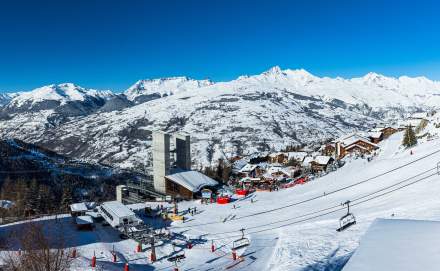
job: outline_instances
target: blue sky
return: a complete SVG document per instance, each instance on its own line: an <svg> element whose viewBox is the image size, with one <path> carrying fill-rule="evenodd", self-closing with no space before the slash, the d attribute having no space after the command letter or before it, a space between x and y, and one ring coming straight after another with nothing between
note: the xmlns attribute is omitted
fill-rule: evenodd
<svg viewBox="0 0 440 271"><path fill-rule="evenodd" d="M0 91L27 90L50 83L72 82L87 87L102 89L123 90L139 79L184 75L199 79L210 78L215 81L231 80L242 74L257 74L277 64L283 68L303 68L316 75L354 77L372 71L394 76L404 75L425 75L430 78L440 80L440 17L437 13L440 5L434 1L354 1L315 1L201 0L150 1L144 0L120 1L76 0L29 1L0 1Z"/></svg>

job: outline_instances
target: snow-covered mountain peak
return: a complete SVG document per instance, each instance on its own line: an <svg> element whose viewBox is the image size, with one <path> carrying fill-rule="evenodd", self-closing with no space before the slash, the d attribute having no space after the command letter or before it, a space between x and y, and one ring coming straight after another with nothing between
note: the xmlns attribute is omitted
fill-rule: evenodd
<svg viewBox="0 0 440 271"><path fill-rule="evenodd" d="M20 107L25 104L30 105L42 102L49 101L55 101L64 104L68 102L75 101L83 101L90 97L99 98L107 98L113 95L111 91L100 91L92 89L87 89L79 86L72 83L64 83L60 84L54 84L46 86L40 87L28 92L23 92L18 95L12 99L9 105L11 106Z"/></svg>
<svg viewBox="0 0 440 271"><path fill-rule="evenodd" d="M211 80L207 79L203 80L197 80L187 77L167 77L169 78L149 79L139 80L133 85L124 92L128 99L133 101L138 97L143 95L148 96L152 95L167 96L175 94L180 92L185 91L196 89L214 84Z"/></svg>
<svg viewBox="0 0 440 271"><path fill-rule="evenodd" d="M262 74L267 75L279 75L283 73L283 72L279 66L276 66L272 67L268 70L262 73Z"/></svg>

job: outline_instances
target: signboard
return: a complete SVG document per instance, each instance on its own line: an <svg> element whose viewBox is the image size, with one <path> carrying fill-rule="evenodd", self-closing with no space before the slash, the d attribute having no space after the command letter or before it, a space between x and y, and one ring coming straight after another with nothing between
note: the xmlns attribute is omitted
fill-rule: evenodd
<svg viewBox="0 0 440 271"><path fill-rule="evenodd" d="M167 202L171 202L172 201L172 197L170 196L166 196L165 199Z"/></svg>
<svg viewBox="0 0 440 271"><path fill-rule="evenodd" d="M212 195L212 191L208 189L203 189L201 192L202 198L206 199L210 199Z"/></svg>

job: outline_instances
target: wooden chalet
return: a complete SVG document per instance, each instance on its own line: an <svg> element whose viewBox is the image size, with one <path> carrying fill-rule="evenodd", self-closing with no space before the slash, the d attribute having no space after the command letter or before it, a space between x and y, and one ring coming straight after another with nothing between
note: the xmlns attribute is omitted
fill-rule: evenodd
<svg viewBox="0 0 440 271"><path fill-rule="evenodd" d="M336 143L336 155L337 159L341 159L348 154L370 154L379 148L376 144L370 141L370 139L360 135L356 134L351 134L340 139Z"/></svg>
<svg viewBox="0 0 440 271"><path fill-rule="evenodd" d="M178 171L169 175L165 176L165 182L166 194L177 198L188 199L192 199L196 197L200 192L204 188L217 186L218 182L207 176L197 171L188 170L186 171Z"/></svg>
<svg viewBox="0 0 440 271"><path fill-rule="evenodd" d="M381 128L380 130L383 134L384 139L388 138L388 137L397 132L399 131L395 128L391 127L383 127L385 128Z"/></svg>
<svg viewBox="0 0 440 271"><path fill-rule="evenodd" d="M287 163L288 159L288 154L286 153L281 152L277 153L274 153L269 155L269 163L277 163L282 164Z"/></svg>
<svg viewBox="0 0 440 271"><path fill-rule="evenodd" d="M328 166L332 164L334 161L334 159L332 157L328 156L316 156L310 163L311 168L312 172L322 172L327 170Z"/></svg>

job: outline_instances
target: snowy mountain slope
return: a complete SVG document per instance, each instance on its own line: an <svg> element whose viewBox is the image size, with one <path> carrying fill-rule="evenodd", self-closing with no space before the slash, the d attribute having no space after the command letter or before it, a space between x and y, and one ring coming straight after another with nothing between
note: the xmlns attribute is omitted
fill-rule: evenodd
<svg viewBox="0 0 440 271"><path fill-rule="evenodd" d="M47 103L51 100L54 104L63 105L73 101L81 101L83 102L89 99L105 99L114 95L109 91L101 91L90 89L86 89L71 83L63 83L65 84L52 85L41 87L28 92L24 92L18 95L11 100L7 107L26 110L31 110L37 107L42 103Z"/></svg>
<svg viewBox="0 0 440 271"><path fill-rule="evenodd" d="M413 155L407 150L401 148L402 133L398 133L381 143L381 152L371 162L361 159L349 161L345 166L336 171L307 183L290 188L272 192L257 192L246 198L237 198L234 205L202 204L196 201L179 203L179 210L185 210L189 207L197 207L198 213L185 222L173 222L168 229L175 233L176 250L185 252L186 259L179 263L179 270L241 270L270 271L340 270L358 246L361 237L376 218L440 220L439 203L440 186L438 184L439 177L434 170L427 171L435 167L440 158L440 152L424 158L440 148L440 139L423 143L413 148ZM74 261L72 270L89 270L90 260L94 253L99 256L98 264L106 270L121 270L125 262L129 262L131 270L163 270L172 267L166 258L174 252L170 241L156 247L158 261L152 265L148 258L150 252L148 246L144 246L145 252L135 253L136 242L129 240L120 240L117 232L110 228L98 225L94 233L76 231L69 218L61 221L65 231L70 237L68 247L77 247L80 257ZM335 231L339 225L339 218L345 214L346 210L339 210L340 203L348 200L353 201L351 210L356 217L357 224L342 232ZM245 236L250 239L250 246L239 250L237 254L245 259L241 262L233 261L231 255L232 242L237 239L241 228L245 228ZM433 174L434 175L419 182L362 203L355 199L384 189L380 194ZM329 192L348 186L401 166L403 167L385 175L330 195ZM185 238L192 238L195 246L191 249L185 249ZM327 214L317 211L337 205L337 211ZM113 248L118 252L118 263L112 263L112 256L110 252ZM283 207L319 196L323 196L318 199L284 208ZM211 239L214 239L215 253L210 252ZM14 225L1 226L6 230ZM235 215L235 219L222 220ZM136 208L143 209L145 205L141 205ZM276 211L262 212L278 208ZM402 166L410 162L414 164ZM155 223L148 219L147 223Z"/></svg>
<svg viewBox="0 0 440 271"><path fill-rule="evenodd" d="M15 96L20 95L17 93L0 93L0 107L5 105L9 103Z"/></svg>
<svg viewBox="0 0 440 271"><path fill-rule="evenodd" d="M127 89L124 93L129 101L144 102L150 100L154 98L158 98L175 94L180 92L191 91L191 90L211 85L214 83L209 80L196 80L186 77L168 77L170 78L165 78L149 80L141 80L137 81L134 85Z"/></svg>
<svg viewBox="0 0 440 271"><path fill-rule="evenodd" d="M47 147L63 154L100 161L123 167L144 169L148 160L151 130L182 131L192 135L194 166L207 165L219 158L256 152L263 153L280 149L291 144L314 143L356 130L364 130L381 122L389 124L411 112L432 110L440 106L440 83L422 77L414 78L405 77L393 78L371 73L363 77L351 79L317 77L304 70L282 70L277 66L259 75L242 76L233 81L213 83L207 80L197 80L181 77L139 81L124 93L116 95L91 91L91 103L85 96L90 91L70 84L42 88L15 99L4 108L0 123L0 136L18 138ZM37 107L38 103L55 103L57 105ZM27 104L24 110L16 111L16 105ZM30 96L35 98L29 100L23 99Z"/></svg>
<svg viewBox="0 0 440 271"><path fill-rule="evenodd" d="M86 157L121 166L143 168L142 163L147 161L151 139L151 130L180 131L192 134L192 146L195 156L194 165L206 165L222 157L230 157L237 154L251 154L255 152L265 152L279 149L285 146L322 140L333 136L337 136L348 130L363 129L375 123L379 120L363 115L361 110L346 104L326 102L320 99L302 96L282 89L259 89L242 87L238 90L225 89L220 83L215 86L196 90L189 93L185 92L147 102L119 111L92 114L86 118L76 119L59 126L50 133L35 131L32 137L37 138L38 142L58 152L76 156ZM70 149L72 144L79 149ZM81 136L87 134L86 139Z"/></svg>

